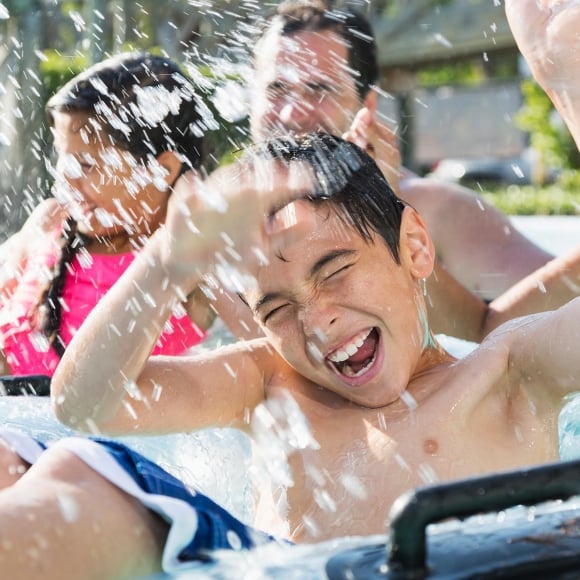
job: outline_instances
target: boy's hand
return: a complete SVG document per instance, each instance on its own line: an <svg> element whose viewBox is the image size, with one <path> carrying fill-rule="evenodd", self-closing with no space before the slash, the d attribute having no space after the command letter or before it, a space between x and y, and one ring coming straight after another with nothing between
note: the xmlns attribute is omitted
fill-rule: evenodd
<svg viewBox="0 0 580 580"><path fill-rule="evenodd" d="M198 277L217 264L227 265L246 270L262 260L266 252L270 234L283 232L284 237L299 235L291 223L291 216L284 217L284 212L279 212L274 219L269 217L273 209L283 206L293 199L314 191L314 181L312 171L308 166L295 162L288 166L276 161L266 161L249 157L214 172L204 182L198 174L191 172L181 177L176 185L169 206L163 235L165 240L162 254L165 265L173 272L184 277Z"/></svg>
<svg viewBox="0 0 580 580"><path fill-rule="evenodd" d="M389 128L377 119L376 110L365 107L358 111L349 130L342 137L358 146L373 158L379 167L395 193L399 194L399 183L401 172L401 158L396 134Z"/></svg>

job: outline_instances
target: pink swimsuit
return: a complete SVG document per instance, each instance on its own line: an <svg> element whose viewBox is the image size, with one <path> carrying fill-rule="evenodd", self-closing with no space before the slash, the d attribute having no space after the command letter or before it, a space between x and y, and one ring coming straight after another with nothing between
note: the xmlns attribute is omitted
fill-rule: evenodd
<svg viewBox="0 0 580 580"><path fill-rule="evenodd" d="M42 374L52 376L59 361L58 355L48 343L46 337L35 328L35 314L41 288L45 284L39 278L54 261L48 250L45 256L36 256L35 260L29 263L11 297L1 306L0 327L0 346L4 350L12 375ZM135 258L133 253L115 255L89 254L80 250L67 269L62 296L63 303L60 335L67 346L76 331L97 303ZM202 341L206 334L191 322L184 309L170 318L152 354L178 355ZM121 332L130 332L126 329L117 329ZM44 264L43 268L39 267L39 262Z"/></svg>

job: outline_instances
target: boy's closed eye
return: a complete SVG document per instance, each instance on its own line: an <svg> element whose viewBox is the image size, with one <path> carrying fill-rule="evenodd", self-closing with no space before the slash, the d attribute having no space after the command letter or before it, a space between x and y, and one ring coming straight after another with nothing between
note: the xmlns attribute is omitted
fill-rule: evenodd
<svg viewBox="0 0 580 580"><path fill-rule="evenodd" d="M334 268L327 273L324 273L323 278L324 281L333 279L347 272L354 264L350 262Z"/></svg>
<svg viewBox="0 0 580 580"><path fill-rule="evenodd" d="M340 280L341 276L347 273L351 269L354 264L351 257L346 263L340 264L333 264L333 268L329 268L325 272L321 272L320 283L323 284L328 281ZM266 324L275 318L285 313L291 304L286 302L286 303L275 304L259 316L262 322ZM342 256L337 260L343 261L346 256Z"/></svg>
<svg viewBox="0 0 580 580"><path fill-rule="evenodd" d="M289 303L285 303L276 306L268 311L264 314L263 314L261 319L263 324L266 324L282 314L291 306Z"/></svg>

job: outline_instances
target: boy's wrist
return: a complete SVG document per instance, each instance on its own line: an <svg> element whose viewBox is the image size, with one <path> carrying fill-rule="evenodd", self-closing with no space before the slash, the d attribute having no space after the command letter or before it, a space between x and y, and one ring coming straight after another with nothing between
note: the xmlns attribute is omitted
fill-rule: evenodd
<svg viewBox="0 0 580 580"><path fill-rule="evenodd" d="M163 276L163 283L166 287L174 288L176 292L181 295L186 296L202 281L204 269L201 263L201 258L197 263L192 260L188 260L187 263L179 259L175 258L171 250L171 245L168 239L168 232L162 227L153 235L141 254L142 259L146 261L150 267L159 268Z"/></svg>

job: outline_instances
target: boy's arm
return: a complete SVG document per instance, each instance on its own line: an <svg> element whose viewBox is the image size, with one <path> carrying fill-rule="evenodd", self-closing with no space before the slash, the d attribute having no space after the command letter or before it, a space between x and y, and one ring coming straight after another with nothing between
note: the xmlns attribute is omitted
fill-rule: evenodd
<svg viewBox="0 0 580 580"><path fill-rule="evenodd" d="M116 434L133 432L156 433L194 429L212 425L233 425L244 419L245 406L252 408L260 402L263 392L262 376L255 366L255 355L239 348L230 352L210 353L196 357L150 357L150 353L166 321L180 298L180 291L162 264L159 254L161 244L155 239L135 260L129 269L88 317L67 349L51 383L51 394L56 415L60 420L76 429Z"/></svg>
<svg viewBox="0 0 580 580"><path fill-rule="evenodd" d="M559 410L564 403L565 396L580 389L580 310L580 298L576 298L557 310L514 320L499 328L496 333L508 333L507 339L509 343L509 369L512 385L524 387L532 399L538 412L552 413Z"/></svg>
<svg viewBox="0 0 580 580"><path fill-rule="evenodd" d="M265 343L248 343L194 359L149 356L158 336L176 303L184 300L202 281L204 275L216 261L227 259L229 254L259 257L253 250L265 242L264 216L271 205L292 194L295 188L305 191L298 175L289 187L287 181L280 184L264 170L231 168L216 171L205 183L183 176L172 195L165 225L155 233L124 274L90 314L74 337L53 377L51 388L54 409L59 419L75 428L127 432L135 430L156 431L191 429L218 423L224 425L240 420L246 408L255 406L264 397L264 385L271 373L269 366L276 357L267 356ZM131 393L144 400L141 404L129 398ZM160 392L164 402L154 405Z"/></svg>

